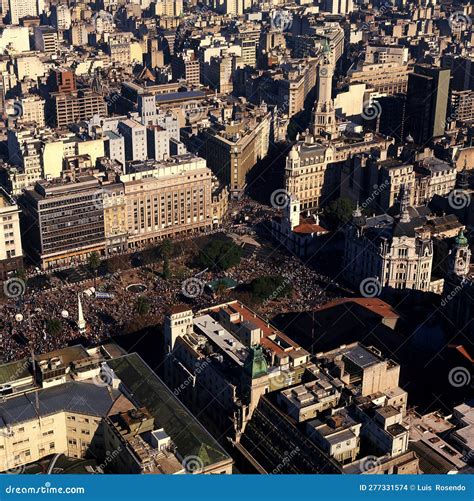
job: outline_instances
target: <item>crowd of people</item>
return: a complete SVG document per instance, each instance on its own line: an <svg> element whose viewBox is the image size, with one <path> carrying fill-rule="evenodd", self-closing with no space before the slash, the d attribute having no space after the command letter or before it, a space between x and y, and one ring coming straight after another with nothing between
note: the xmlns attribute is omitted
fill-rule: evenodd
<svg viewBox="0 0 474 501"><path fill-rule="evenodd" d="M309 310L334 297L334 292L329 293L325 286L329 281L295 257L276 247L269 247L265 246L265 253L258 245L248 252L238 265L226 271L197 270L188 268L184 276L172 273L170 278L165 279L158 268L145 266L97 279L97 289L109 293L107 298L98 298L93 294L83 294L91 286L91 282L76 284L61 283L53 289L38 291L26 290L20 298L10 300L0 305L2 358L4 362L28 356L33 348L36 353L48 352L76 342L93 345L104 342L113 337L136 330L146 324L153 325L162 323L165 314L171 305L185 301L195 310L210 306L217 300L229 300L236 296L236 290L219 291L218 298L205 284L217 279L227 277L240 284L249 284L257 277L270 275L282 277L290 285L291 293L282 297L277 290L257 305L259 312L270 317L276 313ZM239 228L254 234L255 224L260 224L269 214L256 205L250 207L247 203L245 213L249 215L247 224L239 224ZM79 295L87 327L85 334L81 334L77 327ZM134 282L144 284L147 289L139 292L127 290L127 285ZM140 298L146 302L146 308L138 309L137 304ZM231 220L226 226L225 231L232 231L233 225ZM186 287L189 280L193 280L190 292ZM54 318L55 328L50 327ZM240 208L238 218L243 213Z"/></svg>

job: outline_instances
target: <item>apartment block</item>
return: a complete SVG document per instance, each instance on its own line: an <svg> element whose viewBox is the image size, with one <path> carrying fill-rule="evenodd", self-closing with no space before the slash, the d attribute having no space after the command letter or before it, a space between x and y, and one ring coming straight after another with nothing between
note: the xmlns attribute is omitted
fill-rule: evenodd
<svg viewBox="0 0 474 501"><path fill-rule="evenodd" d="M54 182L38 182L33 190L27 190L21 197L19 202L23 212L22 228L26 251L34 262L43 269L74 264L85 260L92 252L103 253L105 244L103 196L102 190L98 180L90 176L85 176L72 180L58 180Z"/></svg>
<svg viewBox="0 0 474 501"><path fill-rule="evenodd" d="M138 355L126 353L113 343L86 350L77 345L13 362L0 366L0 372L3 383L0 410L3 417L0 433L0 471L17 471L52 454L69 458L95 458L98 473L145 474L188 474L186 458L192 456L201 466L199 473L210 474L232 473L232 460L190 413L180 403Z"/></svg>
<svg viewBox="0 0 474 501"><path fill-rule="evenodd" d="M129 246L143 245L178 234L192 233L212 227L212 210L211 171L206 166L205 160L190 154L174 156L167 161L159 162L154 161L138 162L130 164L126 174L119 177L123 184L127 209L127 225Z"/></svg>
<svg viewBox="0 0 474 501"><path fill-rule="evenodd" d="M20 209L14 200L6 192L3 188L0 188L0 280L6 280L9 276L22 269L23 265L23 255L20 228Z"/></svg>
<svg viewBox="0 0 474 501"><path fill-rule="evenodd" d="M82 89L74 92L56 93L51 94L53 102L53 114L56 127L65 127L83 120L89 119L95 115L107 115L107 106L103 96L91 90Z"/></svg>

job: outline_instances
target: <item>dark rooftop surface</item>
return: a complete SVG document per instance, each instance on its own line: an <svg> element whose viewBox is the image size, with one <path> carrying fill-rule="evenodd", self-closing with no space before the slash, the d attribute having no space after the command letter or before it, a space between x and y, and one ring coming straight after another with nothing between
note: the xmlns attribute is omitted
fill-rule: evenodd
<svg viewBox="0 0 474 501"><path fill-rule="evenodd" d="M155 96L157 103L164 102L168 102L173 101L190 99L197 98L202 98L206 97L206 93L202 91L187 91L185 92L174 92L162 94L159 94Z"/></svg>
<svg viewBox="0 0 474 501"><path fill-rule="evenodd" d="M39 408L37 413L35 391L24 393L0 403L0 427L17 424L34 418L38 414L43 417L62 411L66 411L104 417L116 399L120 392L112 390L110 394L107 387L98 386L92 383L78 382L67 382L60 385L38 391Z"/></svg>
<svg viewBox="0 0 474 501"><path fill-rule="evenodd" d="M344 352L344 356L349 360L358 366L362 368L368 367L375 364L380 362L380 359L370 351L359 345L350 348Z"/></svg>
<svg viewBox="0 0 474 501"><path fill-rule="evenodd" d="M181 457L194 455L199 457L203 462L204 466L212 465L221 461L229 460L229 456L214 439L182 404L161 380L137 354L130 354L107 362L128 390L136 404L146 407L155 419L155 425L164 429L176 446Z"/></svg>

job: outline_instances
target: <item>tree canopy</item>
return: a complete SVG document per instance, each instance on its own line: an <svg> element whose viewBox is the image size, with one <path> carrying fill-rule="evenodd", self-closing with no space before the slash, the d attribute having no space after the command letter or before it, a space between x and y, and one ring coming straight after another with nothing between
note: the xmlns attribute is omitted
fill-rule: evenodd
<svg viewBox="0 0 474 501"><path fill-rule="evenodd" d="M285 277L277 276L263 276L255 279L251 282L250 287L252 293L258 300L270 300L289 295L291 292L292 288L289 282Z"/></svg>
<svg viewBox="0 0 474 501"><path fill-rule="evenodd" d="M88 260L88 265L91 269L95 271L99 268L101 263L99 254L97 252L93 252L89 255Z"/></svg>
<svg viewBox="0 0 474 501"><path fill-rule="evenodd" d="M335 230L339 229L347 223L351 218L354 210L356 206L353 201L347 198L342 197L335 200L331 201L325 210L324 214L324 218L331 230Z"/></svg>
<svg viewBox="0 0 474 501"><path fill-rule="evenodd" d="M146 315L149 311L150 307L150 303L148 299L147 298L143 296L139 296L136 303L136 310L139 315Z"/></svg>
<svg viewBox="0 0 474 501"><path fill-rule="evenodd" d="M62 330L62 322L57 318L51 318L47 321L46 326L46 332L51 336L55 336L59 335Z"/></svg>
<svg viewBox="0 0 474 501"><path fill-rule="evenodd" d="M232 241L216 240L211 240L199 253L198 260L200 267L214 269L225 270L230 268L239 264L242 256L242 249Z"/></svg>

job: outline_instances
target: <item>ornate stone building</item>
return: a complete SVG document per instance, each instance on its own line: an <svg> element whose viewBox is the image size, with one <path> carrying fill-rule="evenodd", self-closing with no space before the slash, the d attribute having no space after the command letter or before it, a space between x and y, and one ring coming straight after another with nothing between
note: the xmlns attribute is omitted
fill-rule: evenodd
<svg viewBox="0 0 474 501"><path fill-rule="evenodd" d="M433 258L433 243L429 231L423 227L424 220L415 209L409 206L409 194L406 189L402 195L399 216L394 218L386 214L367 218L357 209L346 233L344 261L344 274L346 279L358 288L363 287L362 282L366 279L373 279L374 288L386 288L403 290L408 289L427 291L432 290L431 274Z"/></svg>
<svg viewBox="0 0 474 501"><path fill-rule="evenodd" d="M371 133L357 134L328 141L320 138L316 138L307 131L303 139L298 139L291 150L286 160L285 177L285 188L288 194L294 196L300 201L302 209L315 208L320 206L324 201L335 197L339 194L342 167L345 161L356 154L377 152L378 157L382 160L386 160L388 147L393 143L393 139Z"/></svg>

